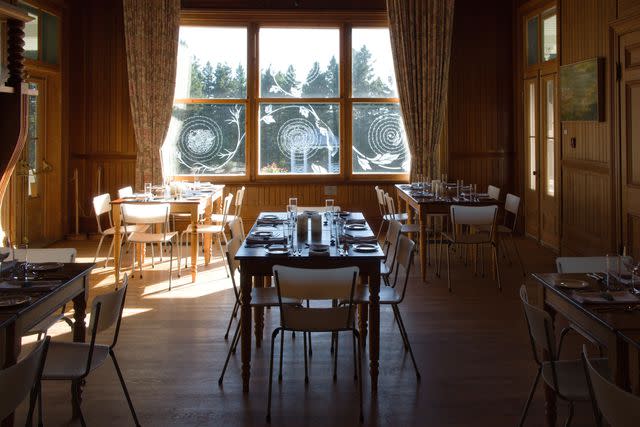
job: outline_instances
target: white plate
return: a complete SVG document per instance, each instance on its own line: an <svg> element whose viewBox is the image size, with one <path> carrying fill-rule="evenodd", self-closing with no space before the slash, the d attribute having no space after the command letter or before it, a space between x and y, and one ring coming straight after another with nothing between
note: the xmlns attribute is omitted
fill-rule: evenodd
<svg viewBox="0 0 640 427"><path fill-rule="evenodd" d="M557 280L555 283L556 286L567 289L584 289L590 287L589 283L582 280L576 279L566 279L562 280Z"/></svg>
<svg viewBox="0 0 640 427"><path fill-rule="evenodd" d="M63 263L55 262L47 262L43 263L35 263L29 264L30 268L30 270L35 271L52 271L57 270L63 267L64 265Z"/></svg>
<svg viewBox="0 0 640 427"><path fill-rule="evenodd" d="M328 251L329 249L329 245L325 244L313 243L310 246L310 250L317 252L321 252Z"/></svg>
<svg viewBox="0 0 640 427"><path fill-rule="evenodd" d="M363 230L367 230L367 226L363 224L347 224L346 226L345 224L345 229L350 230L357 230L361 231Z"/></svg>
<svg viewBox="0 0 640 427"><path fill-rule="evenodd" d="M267 238L272 236L274 232L270 231L256 231L252 233L252 236L259 237Z"/></svg>
<svg viewBox="0 0 640 427"><path fill-rule="evenodd" d="M0 296L0 307L16 307L30 302L32 297L26 296Z"/></svg>
<svg viewBox="0 0 640 427"><path fill-rule="evenodd" d="M378 250L378 246L374 244L362 243L364 244L356 244L353 246L353 250L357 252L375 252Z"/></svg>
<svg viewBox="0 0 640 427"><path fill-rule="evenodd" d="M268 219L266 220L272 219L276 219L280 218L276 215L272 214L261 215L260 219Z"/></svg>
<svg viewBox="0 0 640 427"><path fill-rule="evenodd" d="M289 249L284 246L278 245L277 247L276 245L265 248L266 253L270 255L285 255L289 254Z"/></svg>

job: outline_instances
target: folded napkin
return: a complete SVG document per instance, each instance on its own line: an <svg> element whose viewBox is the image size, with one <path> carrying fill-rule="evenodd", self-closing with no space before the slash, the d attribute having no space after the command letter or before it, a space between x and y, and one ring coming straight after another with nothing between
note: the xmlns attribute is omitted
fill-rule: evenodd
<svg viewBox="0 0 640 427"><path fill-rule="evenodd" d="M283 236L275 236L265 237L251 236L251 235L246 238L246 243L251 245L254 244L286 244L286 238Z"/></svg>
<svg viewBox="0 0 640 427"><path fill-rule="evenodd" d="M349 234L345 234L342 240L348 243L378 243L377 239L374 235L356 236Z"/></svg>
<svg viewBox="0 0 640 427"><path fill-rule="evenodd" d="M364 219L347 219L346 222L346 224L366 224L366 220Z"/></svg>
<svg viewBox="0 0 640 427"><path fill-rule="evenodd" d="M606 293L602 292L583 292L579 293L575 292L573 294L573 298L580 303L595 304L613 304L617 303L632 304L640 303L640 299L627 291L615 291ZM607 299L605 295L609 294L612 299Z"/></svg>
<svg viewBox="0 0 640 427"><path fill-rule="evenodd" d="M282 224L286 221L283 219L270 219L272 218L267 219L263 219L259 218L258 220L257 218L256 224L261 225L277 225Z"/></svg>

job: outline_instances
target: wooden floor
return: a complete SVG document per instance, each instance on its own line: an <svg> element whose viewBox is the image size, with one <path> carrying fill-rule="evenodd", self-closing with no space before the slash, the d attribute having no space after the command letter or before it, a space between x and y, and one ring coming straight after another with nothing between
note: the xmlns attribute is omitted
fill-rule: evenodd
<svg viewBox="0 0 640 427"><path fill-rule="evenodd" d="M421 383L417 383L410 359L404 352L400 335L391 311L384 307L382 314L379 396L373 401L365 381L365 426L515 426L535 372L517 290L522 280L519 269L503 260L503 293L498 293L492 279L476 277L456 256L453 294L446 291L446 278L438 279L430 269L427 284L420 283L417 269L401 309L422 375ZM265 425L269 348L268 339L262 349L254 350L250 395L243 395L241 390L239 353L232 358L223 387L217 383L230 342L223 335L234 301L231 285L218 258L208 267L201 266L197 284L190 284L190 276L174 280L174 290L165 293L168 263L145 267L144 277L131 280L120 338L116 351L141 422L145 426L207 426L214 425L237 426ZM293 340L287 335L283 384L274 386L272 426L338 426L357 425L357 389L353 377L350 340L341 339L338 382L332 381L328 335L315 334L309 386L305 387L301 339ZM83 405L85 416L90 426L133 425L112 364L105 364L87 379ZM69 384L48 382L44 386L45 426L80 425L70 420ZM527 240L517 240L528 271L553 271L554 254ZM113 289L113 274L110 266L97 268L92 277L92 296ZM79 261L92 261L96 242L61 242L59 246L76 246L79 251ZM543 425L543 400L539 391L531 407L527 425ZM574 425L592 425L590 407L578 404ZM265 338L269 337L278 320L278 310L272 310L265 315ZM61 325L50 332L56 340L69 340L68 327ZM578 356L579 341L575 340L566 351L565 356ZM25 411L22 407L17 416L17 426L23 422ZM564 417L567 408L560 406L559 413Z"/></svg>

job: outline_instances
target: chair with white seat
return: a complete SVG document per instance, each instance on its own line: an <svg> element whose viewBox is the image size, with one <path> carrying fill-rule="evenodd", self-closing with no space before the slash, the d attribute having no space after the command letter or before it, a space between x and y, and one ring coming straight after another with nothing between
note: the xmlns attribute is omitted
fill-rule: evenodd
<svg viewBox="0 0 640 427"><path fill-rule="evenodd" d="M133 189L131 186L127 186L127 187L120 188L118 191L118 198L122 199L124 198L133 196Z"/></svg>
<svg viewBox="0 0 640 427"><path fill-rule="evenodd" d="M79 388L89 374L104 364L108 357L112 360L136 426L140 425L115 354L114 349L119 335L128 284L128 279L126 275L120 288L109 293L96 296L93 301L89 328L90 334L90 343L51 341L42 377L43 381L53 380L58 381L63 380L72 381L72 396L78 409L82 426L86 425L81 409L81 403L79 399ZM111 345L96 344L96 339L98 334L111 328L115 326Z"/></svg>
<svg viewBox="0 0 640 427"><path fill-rule="evenodd" d="M387 286L391 286L390 277L393 271L396 258L398 240L401 234L402 223L393 220L390 221L382 248L385 255L384 260L381 260L381 277Z"/></svg>
<svg viewBox="0 0 640 427"><path fill-rule="evenodd" d="M34 407L40 388L39 384L51 337L47 337L43 340L39 341L29 354L13 365L0 370L0 420L3 420L16 410L27 396L31 394L29 409L25 425L31 426Z"/></svg>
<svg viewBox="0 0 640 427"><path fill-rule="evenodd" d="M98 256L105 237L111 237L112 239L106 259L105 257L104 267L106 267L109 257L112 253L114 241L113 237L115 233L116 229L113 223L111 215L111 200L109 192L93 198L93 205L96 218L98 231L101 236L96 251L93 262L95 263ZM147 230L149 226L141 225L129 225L129 231L136 231L143 232ZM120 233L123 237L122 244L126 243L127 235L124 226L120 226ZM106 214L108 218L108 228L104 229L103 230L101 217Z"/></svg>
<svg viewBox="0 0 640 427"><path fill-rule="evenodd" d="M242 217L241 216L245 190L245 186L242 186L236 193L235 197L233 201L234 209L233 214L228 213L225 218L224 213L220 214L211 214L211 221L214 223L222 223L226 224L231 222Z"/></svg>
<svg viewBox="0 0 640 427"><path fill-rule="evenodd" d="M441 252L443 244L447 244L447 282L449 291L451 292L450 263L450 258L451 246L453 245L482 247L487 245L491 246L497 282L497 287L501 292L501 283L497 252L497 248L494 236L495 225L498 208L496 205L484 206L468 206L452 205L450 208L450 215L452 227L451 233L441 231L439 252ZM437 275L440 275L441 254L438 258Z"/></svg>
<svg viewBox="0 0 640 427"><path fill-rule="evenodd" d="M239 239L241 242L245 240L245 233L242 218L238 218L229 222L229 228L232 239Z"/></svg>
<svg viewBox="0 0 640 427"><path fill-rule="evenodd" d="M417 379L420 380L420 375L403 320L399 310L399 306L405 298L411 270L413 262L413 255L415 247L415 243L405 235L400 235L397 244L397 250L395 255L394 278L393 283L386 287L380 288L380 305L391 305L395 319L398 325L405 349L409 353L413 363ZM368 286L362 286L357 289L354 299L357 304L368 304L370 298Z"/></svg>
<svg viewBox="0 0 640 427"><path fill-rule="evenodd" d="M387 224L391 220L395 220L400 222L407 221L409 215L405 213L398 214L394 213L389 213L385 196L385 191L377 186L373 189L375 190L378 203L379 212L381 216L382 221L378 230L376 236L379 237L385 224Z"/></svg>
<svg viewBox="0 0 640 427"><path fill-rule="evenodd" d="M640 397L630 393L622 389L605 377L596 367L593 362L588 356L586 346L583 346L582 357L586 372L596 420L598 426L602 426L602 417L612 427L635 427L640 426Z"/></svg>
<svg viewBox="0 0 640 427"><path fill-rule="evenodd" d="M295 268L275 264L272 271L277 291L280 309L280 326L273 331L271 341L268 403L266 420L269 424L271 420L271 404L275 339L286 331L304 332L305 383L308 383L308 376L306 334L313 332L351 332L353 339L355 376L359 381L359 400L360 422L363 422L362 397L362 377L360 336L355 324L355 312L354 297L355 285L359 272L357 267L322 269ZM342 304L318 307L299 304L291 304L287 300L309 300L320 302L342 301ZM337 374L337 345L334 354L334 382Z"/></svg>
<svg viewBox="0 0 640 427"><path fill-rule="evenodd" d="M555 339L555 334L553 326L553 320L549 313L529 303L525 284L520 287L520 297L523 307L534 360L537 366L537 372L519 422L519 426L523 426L527 413L538 383L540 376L556 396L569 403L569 413L565 425L569 425L573 417L574 401L590 401L590 394L584 367L581 360L559 360ZM600 372L608 372L608 359L594 359L593 363ZM539 355L545 351L548 355L548 360L541 360Z"/></svg>
<svg viewBox="0 0 640 427"><path fill-rule="evenodd" d="M169 245L170 249L169 268L169 290L171 290L172 280L173 248L174 244L173 239L179 234L174 231L169 231L169 221L170 205L165 203L161 204L122 203L121 205L123 221L125 229L125 233L129 236L128 241L133 244L132 277L134 273L136 258L136 246L140 245L141 254L144 254L144 247L148 244L160 243ZM151 232L130 231L131 225L146 225L150 226ZM140 257L139 266L140 278L142 278L142 264L144 260ZM180 276L180 252L178 255L178 276ZM154 226L160 227L159 231L153 230Z"/></svg>
<svg viewBox="0 0 640 427"><path fill-rule="evenodd" d="M488 185L487 193L490 199L499 200L501 191L500 188L496 187L492 185Z"/></svg>
<svg viewBox="0 0 640 427"><path fill-rule="evenodd" d="M203 234L209 234L217 241L220 252L220 256L224 262L224 252L222 246L222 241L227 242L225 231L227 224L226 218L227 218L234 195L229 193L223 200L222 213L222 221L217 224L197 224L195 232L192 224L190 224L182 233L180 237L180 241L185 241L185 237L189 236L193 233ZM185 269L186 267L186 262L189 258L189 251L187 251L187 255L185 263ZM186 239L188 249L190 245L190 239ZM198 250L196 246L196 254ZM198 244L198 239L195 240Z"/></svg>

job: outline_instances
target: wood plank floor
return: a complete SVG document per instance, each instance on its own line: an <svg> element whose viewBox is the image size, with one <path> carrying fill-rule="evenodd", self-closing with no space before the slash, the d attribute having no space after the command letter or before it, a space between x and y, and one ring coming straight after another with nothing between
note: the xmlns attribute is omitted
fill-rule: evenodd
<svg viewBox="0 0 640 427"><path fill-rule="evenodd" d="M515 426L535 372L517 290L522 281L518 268L502 260L503 292L499 294L492 279L478 277L455 256L453 294L446 291L446 278L437 278L431 268L427 284L420 283L417 269L401 309L423 379L418 383L390 309L384 308L381 317L381 362L378 399L371 400L367 375L365 379L365 426ZM254 351L250 395L243 395L241 390L239 353L232 357L223 386L217 383L230 342L223 335L234 301L231 285L218 258L208 268L201 265L198 283L190 284L190 276L174 280L174 290L165 293L168 263L145 267L144 277L131 280L120 338L116 351L141 422L145 426L239 426L266 425L265 418L268 377L269 337L278 320L278 310L267 311L265 318L265 346ZM310 363L310 384L305 388L301 340L286 336L283 383L274 385L272 426L340 426L357 425L357 389L353 377L350 339L346 335L341 340L337 383L332 382L329 335L317 334L313 338L313 356ZM85 389L83 407L88 424L92 426L133 425L112 364L107 363L89 377ZM49 382L44 385L45 425L80 425L70 420L69 384ZM554 271L554 254L528 240L520 239L518 243L528 271ZM112 267L99 266L92 276L92 296L113 289ZM543 425L543 399L539 391L530 409L527 426ZM76 246L79 251L79 261L92 261L96 242L60 242L58 246ZM590 406L578 405L574 425L592 425ZM66 325L59 325L50 332L56 340L70 340ZM579 339L568 343L565 356L578 356ZM21 408L17 415L17 425L23 422L25 409ZM559 414L564 417L567 409L560 404Z"/></svg>

